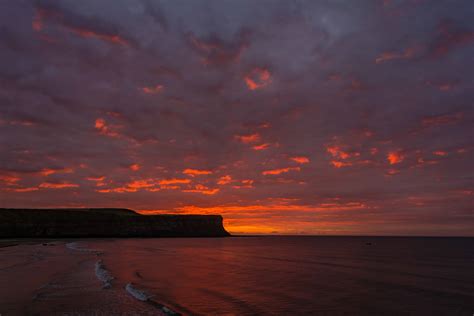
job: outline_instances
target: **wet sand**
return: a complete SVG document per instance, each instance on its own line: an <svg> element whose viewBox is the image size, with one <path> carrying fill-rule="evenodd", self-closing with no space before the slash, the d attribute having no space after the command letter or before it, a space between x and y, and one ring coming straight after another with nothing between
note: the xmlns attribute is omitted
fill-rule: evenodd
<svg viewBox="0 0 474 316"><path fill-rule="evenodd" d="M87 241L70 241L46 239L25 239L21 240L2 240L0 252L0 315L139 315L176 315L164 305L151 298L139 300L132 294L141 291L129 280L118 280L107 271L107 266L102 259L103 251L99 249L87 249ZM126 288L129 283L129 289Z"/></svg>

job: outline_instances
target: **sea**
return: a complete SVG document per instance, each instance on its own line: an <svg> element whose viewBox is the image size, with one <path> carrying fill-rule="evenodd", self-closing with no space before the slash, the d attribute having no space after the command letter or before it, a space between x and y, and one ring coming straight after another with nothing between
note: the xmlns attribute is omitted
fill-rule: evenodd
<svg viewBox="0 0 474 316"><path fill-rule="evenodd" d="M0 315L266 315L474 315L474 238L365 237L277 236L244 236L223 238L78 239L74 240L49 240L41 242L10 242L11 246L0 248Z"/></svg>

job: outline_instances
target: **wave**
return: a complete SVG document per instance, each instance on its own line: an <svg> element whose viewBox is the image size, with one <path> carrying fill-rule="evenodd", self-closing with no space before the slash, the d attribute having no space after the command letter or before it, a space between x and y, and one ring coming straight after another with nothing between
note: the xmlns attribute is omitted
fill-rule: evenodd
<svg viewBox="0 0 474 316"><path fill-rule="evenodd" d="M78 242L69 242L71 243L66 243L66 247L69 249L77 251L90 253L94 253L98 255L103 254L103 251L98 249L82 248L79 244Z"/></svg>
<svg viewBox="0 0 474 316"><path fill-rule="evenodd" d="M153 306L162 311L165 315L176 316L180 316L181 314L173 310L166 306L151 299L154 296L142 290L140 290L135 287L134 287L132 283L128 283L125 287L126 291L134 297L135 299L148 303Z"/></svg>
<svg viewBox="0 0 474 316"><path fill-rule="evenodd" d="M100 260L96 262L95 267L95 273L98 279L103 282L103 288L106 289L111 287L112 285L111 283L114 278L106 268L102 260Z"/></svg>
<svg viewBox="0 0 474 316"><path fill-rule="evenodd" d="M125 288L127 292L133 296L135 298L141 301L147 301L153 296L143 291L138 289L133 286L132 283L128 283Z"/></svg>

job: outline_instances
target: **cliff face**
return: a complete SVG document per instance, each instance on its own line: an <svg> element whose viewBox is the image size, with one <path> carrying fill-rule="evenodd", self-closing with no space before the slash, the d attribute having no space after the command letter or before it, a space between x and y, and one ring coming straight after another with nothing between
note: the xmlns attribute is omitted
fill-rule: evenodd
<svg viewBox="0 0 474 316"><path fill-rule="evenodd" d="M221 215L141 215L131 210L125 209L6 209L0 209L0 238L41 237L55 238L64 237L214 237L229 236L228 232L224 229Z"/></svg>

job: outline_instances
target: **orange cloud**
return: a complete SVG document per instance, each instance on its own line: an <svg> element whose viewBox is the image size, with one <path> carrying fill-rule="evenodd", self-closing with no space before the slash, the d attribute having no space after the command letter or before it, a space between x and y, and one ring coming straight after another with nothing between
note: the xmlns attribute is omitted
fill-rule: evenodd
<svg viewBox="0 0 474 316"><path fill-rule="evenodd" d="M438 150L440 151L434 151L433 154L437 156L444 156L448 155L448 153L444 151Z"/></svg>
<svg viewBox="0 0 474 316"><path fill-rule="evenodd" d="M270 145L269 143L263 143L265 144L257 145L253 146L252 148L257 151L263 150L267 149Z"/></svg>
<svg viewBox="0 0 474 316"><path fill-rule="evenodd" d="M83 38L95 38L112 44L128 46L129 42L117 34L110 34L104 33L89 29L72 26L67 24L62 13L54 10L40 9L36 10L35 14L32 20L32 29L37 32L43 31L44 26L44 22L45 18L54 18L54 21L66 30L79 36Z"/></svg>
<svg viewBox="0 0 474 316"><path fill-rule="evenodd" d="M57 189L74 188L79 187L79 185L67 182L59 183L44 182L39 185L39 188L52 189Z"/></svg>
<svg viewBox="0 0 474 316"><path fill-rule="evenodd" d="M233 136L239 141L246 144L254 143L260 141L260 135L257 133L253 133L255 134L241 135L237 135Z"/></svg>
<svg viewBox="0 0 474 316"><path fill-rule="evenodd" d="M94 125L95 129L99 131L100 134L105 135L111 137L119 137L119 132L118 134L115 130L114 132L111 127L107 125L106 121L104 119L100 118L99 118L95 120L95 124Z"/></svg>
<svg viewBox="0 0 474 316"><path fill-rule="evenodd" d="M90 177L86 178L86 180L91 181L100 182L104 181L106 177L104 176L100 176L102 177Z"/></svg>
<svg viewBox="0 0 474 316"><path fill-rule="evenodd" d="M100 176L102 177L90 177L86 178L86 180L95 182L97 187L101 187L106 185L107 184L103 181L107 178L104 176Z"/></svg>
<svg viewBox="0 0 474 316"><path fill-rule="evenodd" d="M145 190L151 192L156 192L162 190L175 190L182 189L177 184L187 184L192 181L188 179L178 179L175 178L171 179L165 179L158 181L154 179L144 179L134 180L125 184L124 186L113 188L105 188L96 191L102 193L121 193L136 192L140 190Z"/></svg>
<svg viewBox="0 0 474 316"><path fill-rule="evenodd" d="M161 184L160 189L172 190L176 190L180 189L180 186L174 185L162 185ZM151 191L154 189L149 189L149 191Z"/></svg>
<svg viewBox="0 0 474 316"><path fill-rule="evenodd" d="M96 192L103 193L120 193L131 192L135 192L138 190L135 188L130 188L126 186L127 187L110 188L106 189L102 189L96 190Z"/></svg>
<svg viewBox="0 0 474 316"><path fill-rule="evenodd" d="M41 175L44 176L48 176L52 174L65 173L72 173L75 171L71 168L55 169L53 169L46 168L39 171L40 176Z"/></svg>
<svg viewBox="0 0 474 316"><path fill-rule="evenodd" d="M412 48L408 48L406 49L402 52L385 52L380 55L375 59L375 63L378 64L386 62L391 60L402 59L409 59L414 57L418 50L419 49L414 47Z"/></svg>
<svg viewBox="0 0 474 316"><path fill-rule="evenodd" d="M330 161L331 164L336 168L340 168L344 167L351 166L354 164L350 162L334 161Z"/></svg>
<svg viewBox="0 0 474 316"><path fill-rule="evenodd" d="M162 92L163 88L164 88L163 85L157 85L153 87L144 87L140 89L146 94L156 94Z"/></svg>
<svg viewBox="0 0 474 316"><path fill-rule="evenodd" d="M289 167L287 168L275 169L271 170L267 170L262 172L263 175L278 175L284 173L286 173L292 171L299 171L301 170L300 167Z"/></svg>
<svg viewBox="0 0 474 316"><path fill-rule="evenodd" d="M199 184L198 184L193 188L195 189L188 189L182 190L182 192L199 193L206 195L213 195L219 192L220 190L219 188L211 189L206 186Z"/></svg>
<svg viewBox="0 0 474 316"><path fill-rule="evenodd" d="M218 182L216 182L220 185L225 185L231 182L232 181L232 177L230 175L227 175L220 177Z"/></svg>
<svg viewBox="0 0 474 316"><path fill-rule="evenodd" d="M327 146L326 149L333 157L342 159L346 159L350 157L351 155L351 154L342 150L339 146L335 145L333 146Z"/></svg>
<svg viewBox="0 0 474 316"><path fill-rule="evenodd" d="M129 166L129 169L133 171L137 171L141 169L141 166L138 164L133 164Z"/></svg>
<svg viewBox="0 0 474 316"><path fill-rule="evenodd" d="M191 205L175 208L175 211L190 214L222 214L226 215L235 214L244 214L247 212L254 215L256 211L292 211L313 212L336 211L358 210L368 208L368 207L365 203L354 201L355 202L325 203L321 203L313 205L303 204L293 204L286 202L282 202L245 205L222 205L206 207ZM143 210L139 213L146 214L153 214L153 210Z"/></svg>
<svg viewBox="0 0 474 316"><path fill-rule="evenodd" d="M183 170L183 172L181 173L194 177L194 176L205 175L212 174L212 171L208 170L188 169L190 168Z"/></svg>
<svg viewBox="0 0 474 316"><path fill-rule="evenodd" d="M254 180L248 179L241 181L241 185L236 185L232 187L235 189L249 188L253 188L253 186Z"/></svg>
<svg viewBox="0 0 474 316"><path fill-rule="evenodd" d="M386 171L386 175L391 176L395 175L399 173L400 173L400 171L395 169L390 169Z"/></svg>
<svg viewBox="0 0 474 316"><path fill-rule="evenodd" d="M128 183L121 187L111 188L107 188L96 190L97 192L102 193L119 193L132 192L136 192L142 189L149 189L153 188L156 184L154 180L152 179L145 179L141 180L135 180Z"/></svg>
<svg viewBox="0 0 474 316"><path fill-rule="evenodd" d="M304 204L295 204L294 199L285 199L245 205L237 204L225 204L209 206L186 205L181 207L174 208L171 213L181 214L220 214L224 216L224 224L227 230L236 233L298 233L304 231L307 233L314 232L332 232L338 230L338 226L344 226L350 222L337 220L338 222L324 221L325 218L340 218L339 212L348 211L356 211L374 208L358 201L350 201L344 202L336 200L328 203ZM140 210L139 213L147 215L169 213L169 210ZM294 213L302 215L301 221L293 216L281 216L277 214L284 212L287 214ZM320 216L317 222L307 221L308 217L313 215ZM290 220L291 225L288 225Z"/></svg>
<svg viewBox="0 0 474 316"><path fill-rule="evenodd" d="M155 182L154 181L150 179L145 179L147 180L135 180L127 184L128 187L132 189L136 189L149 188L155 186Z"/></svg>
<svg viewBox="0 0 474 316"><path fill-rule="evenodd" d="M263 68L255 68L247 74L244 78L244 80L248 88L248 89L253 90L260 89L265 87L269 84L271 83L271 75L269 71L267 69Z"/></svg>
<svg viewBox="0 0 474 316"><path fill-rule="evenodd" d="M405 158L403 154L402 155L399 151L397 152L389 152L387 156L387 159L391 165L397 164L402 162L404 159Z"/></svg>
<svg viewBox="0 0 474 316"><path fill-rule="evenodd" d="M441 115L437 115L423 118L421 122L423 127L429 127L443 125L455 123L459 121L463 118L463 113L459 112L458 113L454 113Z"/></svg>
<svg viewBox="0 0 474 316"><path fill-rule="evenodd" d="M297 156L295 157L291 157L290 159L300 164L305 164L310 162L310 159L307 157L301 156Z"/></svg>
<svg viewBox="0 0 474 316"><path fill-rule="evenodd" d="M40 189L37 187L26 187L24 188L17 188L11 189L11 191L16 192L22 193L24 192L28 192L37 191Z"/></svg>
<svg viewBox="0 0 474 316"><path fill-rule="evenodd" d="M420 167L424 165L431 165L438 164L439 162L439 160L429 159L425 159L421 157L420 156L417 160L417 167Z"/></svg>
<svg viewBox="0 0 474 316"><path fill-rule="evenodd" d="M186 184L191 182L191 180L189 179L180 179L174 178L172 179L166 179L159 181L159 184L163 186L173 184Z"/></svg>
<svg viewBox="0 0 474 316"><path fill-rule="evenodd" d="M0 180L8 185L13 185L17 183L17 182L21 180L22 179L18 177L13 175L0 175Z"/></svg>
<svg viewBox="0 0 474 316"><path fill-rule="evenodd" d="M94 38L113 44L126 46L130 43L118 35L116 34L107 34L87 29L84 29L68 26L65 27L71 32L83 38Z"/></svg>

